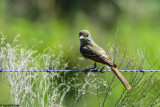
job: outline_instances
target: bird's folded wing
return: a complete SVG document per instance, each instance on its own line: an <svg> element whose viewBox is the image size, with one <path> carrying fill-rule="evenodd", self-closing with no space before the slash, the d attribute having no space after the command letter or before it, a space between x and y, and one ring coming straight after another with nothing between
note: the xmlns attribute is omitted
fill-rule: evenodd
<svg viewBox="0 0 160 107"><path fill-rule="evenodd" d="M80 50L83 56L87 58L95 61L101 63L105 64L109 66L114 66L115 67L116 66L112 61L110 58L103 49L99 47L100 48L97 48L93 47L95 48L84 46L86 47L82 47Z"/></svg>

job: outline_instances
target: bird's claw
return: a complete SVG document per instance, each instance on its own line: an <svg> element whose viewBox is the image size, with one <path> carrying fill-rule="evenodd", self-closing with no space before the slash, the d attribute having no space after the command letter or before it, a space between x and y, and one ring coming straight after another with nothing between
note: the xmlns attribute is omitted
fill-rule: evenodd
<svg viewBox="0 0 160 107"><path fill-rule="evenodd" d="M86 75L88 71L98 72L98 69L96 63L95 63L93 68L85 69L84 72ZM100 71L100 73L104 73L103 69L104 69L105 66L103 66Z"/></svg>
<svg viewBox="0 0 160 107"><path fill-rule="evenodd" d="M89 71L98 72L98 68L91 68L83 70L86 75Z"/></svg>
<svg viewBox="0 0 160 107"><path fill-rule="evenodd" d="M103 69L104 69L105 66L103 66L100 71L100 73L104 73Z"/></svg>
<svg viewBox="0 0 160 107"><path fill-rule="evenodd" d="M98 72L98 68L93 68L92 71L97 72Z"/></svg>

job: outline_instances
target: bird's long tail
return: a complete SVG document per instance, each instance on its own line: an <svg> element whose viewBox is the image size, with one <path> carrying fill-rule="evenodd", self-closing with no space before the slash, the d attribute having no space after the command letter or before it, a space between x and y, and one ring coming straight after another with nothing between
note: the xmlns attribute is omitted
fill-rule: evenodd
<svg viewBox="0 0 160 107"><path fill-rule="evenodd" d="M127 90L133 89L132 88L125 78L123 76L118 70L118 69L114 67L110 67L111 69L116 75L123 84Z"/></svg>

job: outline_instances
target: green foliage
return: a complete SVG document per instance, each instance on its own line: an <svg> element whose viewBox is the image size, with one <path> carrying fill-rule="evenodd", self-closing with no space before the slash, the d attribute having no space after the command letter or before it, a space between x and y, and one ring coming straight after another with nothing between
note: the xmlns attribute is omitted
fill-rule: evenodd
<svg viewBox="0 0 160 107"><path fill-rule="evenodd" d="M13 59L13 65L8 63L9 59L0 50L2 55L1 58L1 67L4 64L11 69L16 68L20 69L19 64L25 60L30 61L25 69L39 68L62 69L84 69L93 66L91 62L82 58L79 52L79 45L78 34L80 30L85 29L90 30L92 36L96 43L103 47L121 69L139 69L142 67L145 69L160 69L158 57L160 42L159 43L160 35L159 37L160 31L160 3L158 0L150 1L151 0L142 1L136 0L132 1L124 0L120 1L116 0L112 1L107 0L107 1L100 0L98 2L94 0L91 3L90 0L85 1L75 0L70 0L73 2L68 2L56 0L40 1L30 0L26 1L20 0L0 0L0 12L1 16L0 25L0 29L6 36L6 42L10 44L3 46L7 54L7 49L11 49L15 50L17 60ZM158 105L159 98L155 94L159 95L158 91L159 80L157 80L159 74L150 73L144 74L144 78L141 73L137 74L123 73L128 79L133 80L133 77L137 75L132 84L136 89L128 92L123 90L122 86L118 81L114 81L113 86L116 84L116 88L110 89L105 104L107 106L112 106L115 104L122 106L129 104L133 106ZM75 91L80 89L88 79L85 79L90 75L94 81L94 78L103 78L109 85L114 76L112 73L98 74L88 74L87 76L83 74L79 74L78 78L74 81L70 81L75 75L63 74L58 75L65 80L66 86L72 87L68 93L64 98L64 103L59 105L65 105L69 106L74 103L68 101L67 98L72 98L76 105L77 106L94 106L99 104L96 96L97 91L94 87L93 90L87 90ZM52 74L45 82L46 77L43 78L43 74L36 75L32 74L39 81L34 85L33 92L36 93L25 94L28 99L32 97L29 95L37 95L45 90L42 86L46 83L51 84L53 80L60 84L64 82L58 79L55 80ZM14 102L13 99L6 101L10 96L9 92L14 91L14 86L9 90L2 81L0 84L1 89L0 94L0 103L9 103ZM30 78L30 74L20 74L16 73L15 75L20 76L19 78L25 81L25 77L22 75L26 75ZM108 90L108 87L104 89L104 83L100 83L98 91ZM12 42L17 34L21 35L17 42ZM103 103L105 94L100 95L101 106ZM139 95L143 94L145 96L137 97L131 95L136 93ZM150 98L155 99L155 102L146 102ZM40 97L36 97L35 104L39 105L38 101ZM44 104L46 104L48 96L44 96ZM69 86L74 83L80 83L75 87ZM154 87L153 90L147 90L148 86ZM33 79L28 79L27 81L31 83L35 80ZM115 45L115 37L117 37L118 44ZM1 80L7 77L2 78L2 73L0 73L0 78ZM47 90L45 95L50 92L54 91ZM56 63L57 67L53 66L53 62ZM20 46L17 51L15 46ZM20 57L20 52L25 56ZM79 78L81 78L83 82L79 82ZM123 58L125 56L122 64L120 64ZM75 96L78 96L77 100L75 101ZM72 84L67 84L69 80ZM145 87L140 87L143 83ZM60 89L61 91L64 87L63 85ZM39 92L37 87L41 87ZM13 98L13 92L11 94L11 98ZM7 46L12 46L12 48L8 48ZM53 55L56 55L52 58L49 58ZM41 79L41 85L38 85ZM116 49L118 53L114 53ZM136 82L140 79L140 83ZM128 98L124 96L128 94ZM127 53L125 53L127 47ZM61 52L63 49L63 55ZM69 75L69 79L65 79L68 77ZM9 81L5 81L7 84ZM93 84L89 84L92 85L97 85ZM57 101L59 101L60 97Z"/></svg>
<svg viewBox="0 0 160 107"><path fill-rule="evenodd" d="M98 106L131 106L158 106L160 101L159 96L159 77L158 73L144 73L140 72L134 73L123 73L134 89L127 91L123 86L118 80L112 72L101 74L99 72L83 74L81 73L63 73L31 72L6 72L2 75L6 82L10 90L12 103L14 104L18 104L22 106L78 106L84 104L91 106L95 105ZM70 65L69 69L78 69L79 65L70 66L75 59L66 60L62 52L57 52L56 55L56 50L48 49L44 50L43 54L40 54L36 51L32 49L27 48L20 45L15 45L18 40L19 35L16 36L12 43L13 44L5 43L5 38L2 33L1 44L1 50L0 54L1 68L5 70L28 70L51 69L66 69ZM158 58L154 62L149 62L145 59L145 55L141 51L137 50L132 57L127 56L127 50L123 50L122 44L115 42L114 46L109 46L109 54L116 64L118 65L119 69L143 69L152 69L156 65ZM97 102L90 104L90 99L92 99ZM79 58L82 62L85 59ZM148 55L148 59L150 58Z"/></svg>

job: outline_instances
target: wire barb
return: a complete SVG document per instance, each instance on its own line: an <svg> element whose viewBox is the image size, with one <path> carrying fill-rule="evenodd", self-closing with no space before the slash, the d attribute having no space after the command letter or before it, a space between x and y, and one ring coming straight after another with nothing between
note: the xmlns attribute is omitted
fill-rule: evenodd
<svg viewBox="0 0 160 107"><path fill-rule="evenodd" d="M51 73L51 70L45 69L47 73Z"/></svg>
<svg viewBox="0 0 160 107"><path fill-rule="evenodd" d="M143 67L141 67L140 72L145 72L143 69Z"/></svg>

